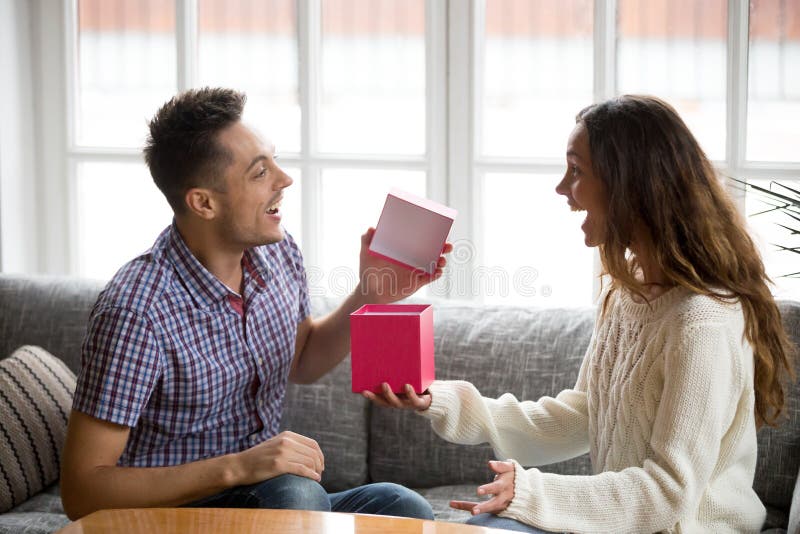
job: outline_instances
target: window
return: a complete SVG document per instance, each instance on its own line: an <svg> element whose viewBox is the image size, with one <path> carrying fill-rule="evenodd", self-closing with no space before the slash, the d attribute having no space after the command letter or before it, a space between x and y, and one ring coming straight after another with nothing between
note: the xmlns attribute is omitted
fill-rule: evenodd
<svg viewBox="0 0 800 534"><path fill-rule="evenodd" d="M386 192L394 186L444 202L460 210L451 237L456 245L448 277L431 290L435 294L492 302L553 306L591 304L597 285L598 257L583 245L579 214L571 213L553 190L564 171L564 148L577 111L589 103L623 93L643 92L661 95L678 109L722 174L762 183L800 179L800 73L800 0L754 0L748 3L708 0L75 0L63 9L55 3L43 3L41 19L42 58L64 57L65 72L43 68L43 102L64 101L66 111L42 135L56 161L43 169L45 197L40 247L47 270L108 279L121 264L148 247L172 215L150 178L140 156L148 119L173 93L191 87L225 84L248 92L245 120L276 143L281 162L296 181L287 194L285 225L301 244L316 292L342 296L354 284L360 233L376 221ZM780 290L800 298L800 288L780 276L795 259L769 245L780 240L780 228L760 216L751 219ZM759 211L756 198L738 198L743 212ZM64 42L50 34L55 19L65 31Z"/></svg>

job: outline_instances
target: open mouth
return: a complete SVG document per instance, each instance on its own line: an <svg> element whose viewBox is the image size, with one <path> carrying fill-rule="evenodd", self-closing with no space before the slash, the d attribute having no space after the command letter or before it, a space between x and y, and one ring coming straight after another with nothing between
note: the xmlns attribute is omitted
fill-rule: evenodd
<svg viewBox="0 0 800 534"><path fill-rule="evenodd" d="M577 205L572 203L573 202L568 202L569 208L570 206L571 211L575 212L579 212L586 211L585 209Z"/></svg>
<svg viewBox="0 0 800 534"><path fill-rule="evenodd" d="M266 213L270 215L276 215L279 213L281 204L282 202L282 197L279 197L274 203L267 208Z"/></svg>

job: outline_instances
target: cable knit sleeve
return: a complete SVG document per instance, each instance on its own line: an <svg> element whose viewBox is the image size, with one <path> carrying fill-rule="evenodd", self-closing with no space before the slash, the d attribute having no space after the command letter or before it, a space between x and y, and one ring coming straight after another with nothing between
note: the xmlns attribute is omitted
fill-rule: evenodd
<svg viewBox="0 0 800 534"><path fill-rule="evenodd" d="M525 470L516 463L515 498L502 515L548 530L580 532L652 532L670 529L683 518L695 514L720 457L727 433L744 431L734 421L737 414L753 408L741 393L744 387L741 329L737 333L727 324L695 324L674 333L680 337L663 356L663 387L660 398L653 404L655 412L649 443L654 455L639 467L631 467L618 471L608 471L592 476L571 476L543 473L537 469ZM625 407L634 411L640 407Z"/></svg>
<svg viewBox="0 0 800 534"><path fill-rule="evenodd" d="M528 466L544 465L569 459L586 453L589 449L587 403L585 389L585 368L590 349L582 365L575 389L562 391L555 398L545 397L536 402L528 401L520 402L511 394L505 394L497 399L484 398L471 383L459 381L436 381L430 387L432 403L428 410L418 413L431 420L434 431L448 441L464 444L489 443L500 458L516 458Z"/></svg>

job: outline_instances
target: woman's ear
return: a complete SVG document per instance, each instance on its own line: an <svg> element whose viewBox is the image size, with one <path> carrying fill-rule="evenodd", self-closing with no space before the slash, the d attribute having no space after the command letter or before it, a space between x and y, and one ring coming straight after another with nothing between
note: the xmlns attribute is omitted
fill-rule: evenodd
<svg viewBox="0 0 800 534"><path fill-rule="evenodd" d="M210 190L205 188L190 188L185 195L184 200L189 212L193 213L203 219L210 220L217 216L217 205L216 200Z"/></svg>

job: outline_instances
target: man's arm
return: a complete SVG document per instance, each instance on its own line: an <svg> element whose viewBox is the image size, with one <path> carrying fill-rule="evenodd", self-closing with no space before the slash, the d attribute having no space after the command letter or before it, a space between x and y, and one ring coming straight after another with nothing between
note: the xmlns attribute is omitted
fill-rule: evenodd
<svg viewBox="0 0 800 534"><path fill-rule="evenodd" d="M230 487L255 483L284 474L289 473L319 481L324 467L324 458L316 442L309 438L289 432L284 432L250 449L241 452L169 467L120 467L116 465L126 445L130 431L129 427L104 421L73 410L70 417L61 463L61 492L64 509L72 521L99 509L177 506L218 493Z"/></svg>
<svg viewBox="0 0 800 534"><path fill-rule="evenodd" d="M354 292L332 313L316 321L309 316L299 324L297 330L295 355L288 379L295 383L308 384L318 380L342 361L350 350L350 336L349 315L363 305L389 303L408 297L424 286L439 278L447 260L441 255L433 275L417 272L368 254L368 248L374 234L374 229L370 228L361 238L359 282ZM449 253L453 246L447 243L441 253Z"/></svg>

